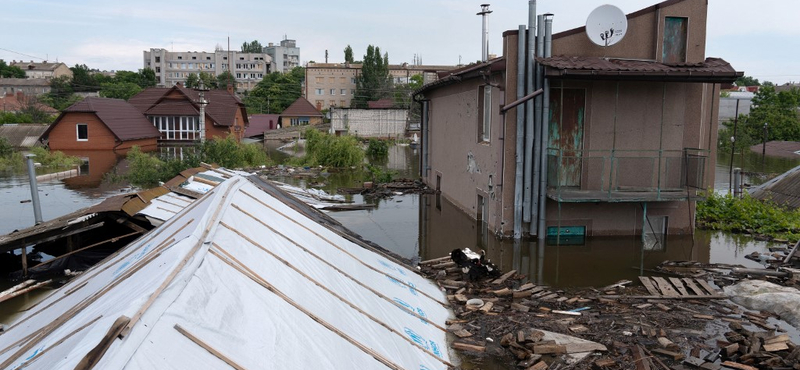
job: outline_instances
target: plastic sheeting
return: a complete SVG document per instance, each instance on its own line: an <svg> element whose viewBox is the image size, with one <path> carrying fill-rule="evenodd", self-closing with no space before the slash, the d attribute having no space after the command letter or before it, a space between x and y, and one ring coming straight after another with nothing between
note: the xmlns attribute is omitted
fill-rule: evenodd
<svg viewBox="0 0 800 370"><path fill-rule="evenodd" d="M771 312L776 314L796 328L800 328L800 291L794 288L786 287L760 280L744 280L734 285L724 287L723 289L725 294L730 297L732 301L753 310L760 310Z"/></svg>
<svg viewBox="0 0 800 370"><path fill-rule="evenodd" d="M97 345L118 317L141 318L129 324L132 330L121 339L114 339L95 368L110 369L168 368L183 369L231 369L231 363L247 369L274 368L447 369L450 359L444 326L451 312L445 307L446 298L436 285L400 264L364 248L337 233L314 222L238 175L222 183L163 225L70 282L23 315L0 339L0 361L5 369L23 365L36 369L72 368Z"/></svg>

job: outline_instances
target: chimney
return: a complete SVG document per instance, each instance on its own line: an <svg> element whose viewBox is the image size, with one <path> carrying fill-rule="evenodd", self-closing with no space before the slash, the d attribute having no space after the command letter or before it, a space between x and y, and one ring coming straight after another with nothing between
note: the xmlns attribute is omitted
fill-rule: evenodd
<svg viewBox="0 0 800 370"><path fill-rule="evenodd" d="M227 88L228 94L229 92L232 96L234 93L233 84L229 83L228 82Z"/></svg>
<svg viewBox="0 0 800 370"><path fill-rule="evenodd" d="M493 13L489 9L490 4L481 4L481 11L475 15L482 15L482 61L488 61L488 52L489 48L488 39L488 14Z"/></svg>

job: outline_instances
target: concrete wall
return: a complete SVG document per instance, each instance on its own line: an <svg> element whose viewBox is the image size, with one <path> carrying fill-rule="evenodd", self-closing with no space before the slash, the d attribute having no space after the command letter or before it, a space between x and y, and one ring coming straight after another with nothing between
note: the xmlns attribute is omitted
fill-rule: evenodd
<svg viewBox="0 0 800 370"><path fill-rule="evenodd" d="M335 131L341 131L361 137L386 138L397 138L405 136L406 128L408 117L408 110L402 109L333 109L332 112L331 122Z"/></svg>

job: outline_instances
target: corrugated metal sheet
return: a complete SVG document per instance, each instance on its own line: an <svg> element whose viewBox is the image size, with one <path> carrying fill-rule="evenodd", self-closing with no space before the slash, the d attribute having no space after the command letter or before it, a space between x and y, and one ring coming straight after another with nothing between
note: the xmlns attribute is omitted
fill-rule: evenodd
<svg viewBox="0 0 800 370"><path fill-rule="evenodd" d="M783 174L757 187L750 190L750 195L754 198L761 200L768 200L788 207L792 209L800 208L800 165Z"/></svg>
<svg viewBox="0 0 800 370"><path fill-rule="evenodd" d="M0 137L3 137L7 139L11 145L17 148L30 148L37 144L39 138L47 129L49 125L43 124L6 124L4 125L0 125Z"/></svg>

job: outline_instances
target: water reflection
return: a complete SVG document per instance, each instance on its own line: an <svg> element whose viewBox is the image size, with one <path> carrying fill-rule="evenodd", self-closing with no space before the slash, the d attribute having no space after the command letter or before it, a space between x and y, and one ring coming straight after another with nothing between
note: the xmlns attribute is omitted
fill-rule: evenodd
<svg viewBox="0 0 800 370"><path fill-rule="evenodd" d="M800 165L800 154L796 158L768 157L762 157L760 153L747 151L744 153L736 153L733 157L733 167L742 169L744 173L744 177L743 182L754 186L759 185L799 165ZM720 152L717 155L717 163L715 171L715 182L714 187L717 192L723 193L727 193L731 182L731 154Z"/></svg>

